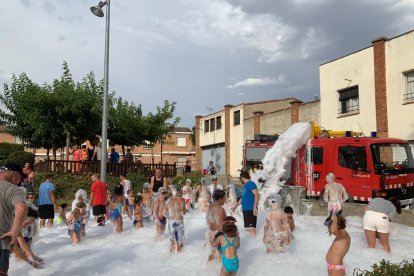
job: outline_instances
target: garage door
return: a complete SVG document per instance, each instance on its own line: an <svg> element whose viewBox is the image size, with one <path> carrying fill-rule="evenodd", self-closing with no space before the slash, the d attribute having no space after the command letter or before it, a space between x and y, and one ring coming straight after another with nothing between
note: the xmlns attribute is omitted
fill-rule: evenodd
<svg viewBox="0 0 414 276"><path fill-rule="evenodd" d="M224 175L225 173L225 163L226 165L225 156L225 149L224 145L219 145L215 147L203 148L202 149L202 165L203 169L207 167L210 161L213 161L216 167L217 173L217 174Z"/></svg>

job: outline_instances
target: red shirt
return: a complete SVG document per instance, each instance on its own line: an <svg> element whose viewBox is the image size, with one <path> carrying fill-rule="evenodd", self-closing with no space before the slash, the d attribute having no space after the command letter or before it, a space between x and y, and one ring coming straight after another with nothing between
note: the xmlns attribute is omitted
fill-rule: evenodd
<svg viewBox="0 0 414 276"><path fill-rule="evenodd" d="M92 183L91 189L91 193L94 193L93 200L93 206L102 205L106 205L107 199L107 187L105 183L99 180L96 180L96 181Z"/></svg>

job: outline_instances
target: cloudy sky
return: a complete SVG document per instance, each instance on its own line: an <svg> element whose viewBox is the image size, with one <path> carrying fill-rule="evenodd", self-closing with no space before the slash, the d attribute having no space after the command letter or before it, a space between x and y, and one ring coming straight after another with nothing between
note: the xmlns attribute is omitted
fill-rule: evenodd
<svg viewBox="0 0 414 276"><path fill-rule="evenodd" d="M381 36L392 37L414 29L414 0L201 0L113 0L111 4L111 20L109 85L111 90L126 100L141 104L146 112L153 110L166 99L177 102L177 115L181 117L181 126L193 127L195 115L202 115L223 109L223 105L288 97L292 96L305 101L313 100L319 92L319 65L325 62L369 46L372 40ZM0 85L10 82L11 75L25 72L37 83L51 82L61 76L62 61L67 61L75 80L80 81L89 71L94 71L98 78L103 77L105 19L93 16L89 9L99 1L90 0L0 0Z"/></svg>

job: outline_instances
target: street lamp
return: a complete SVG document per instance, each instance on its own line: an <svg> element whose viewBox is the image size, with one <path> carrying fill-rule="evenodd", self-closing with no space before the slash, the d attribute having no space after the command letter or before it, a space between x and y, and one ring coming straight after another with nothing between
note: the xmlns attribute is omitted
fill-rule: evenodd
<svg viewBox="0 0 414 276"><path fill-rule="evenodd" d="M100 1L98 5L90 8L91 12L95 15L99 17L103 17L105 15L102 9L106 4L106 18L105 41L105 47L104 70L104 86L103 97L102 120L102 130L101 139L102 141L101 146L102 154L100 170L100 178L102 181L106 181L107 163L107 136L108 114L108 83L109 61L109 48L110 14L110 0L103 1L105 2Z"/></svg>

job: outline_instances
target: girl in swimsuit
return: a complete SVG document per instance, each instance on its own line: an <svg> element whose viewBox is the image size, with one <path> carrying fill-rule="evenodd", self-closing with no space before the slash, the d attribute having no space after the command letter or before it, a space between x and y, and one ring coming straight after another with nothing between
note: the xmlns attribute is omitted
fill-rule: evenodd
<svg viewBox="0 0 414 276"><path fill-rule="evenodd" d="M224 220L223 228L223 235L218 236L211 244L213 246L221 245L222 259L222 265L220 276L230 275L236 275L239 267L239 260L237 254L237 250L240 246L240 239L237 227L235 223L237 222L235 218L231 216L227 216Z"/></svg>
<svg viewBox="0 0 414 276"><path fill-rule="evenodd" d="M120 195L116 195L111 199L109 207L110 216L110 220L114 223L116 233L121 233L122 231L123 226L123 222L121 214L122 210L122 203L120 204L124 198L122 194ZM120 210L119 205L121 206L121 212Z"/></svg>
<svg viewBox="0 0 414 276"><path fill-rule="evenodd" d="M142 228L143 226L143 217L141 205L142 203L142 196L140 195L136 195L134 201L134 216L135 216L133 224L136 229Z"/></svg>
<svg viewBox="0 0 414 276"><path fill-rule="evenodd" d="M70 236L72 240L73 244L77 244L80 242L81 238L81 231L80 233L81 228L82 216L81 212L79 208L75 208L72 212L70 216L66 219L66 224L68 227L68 233Z"/></svg>

